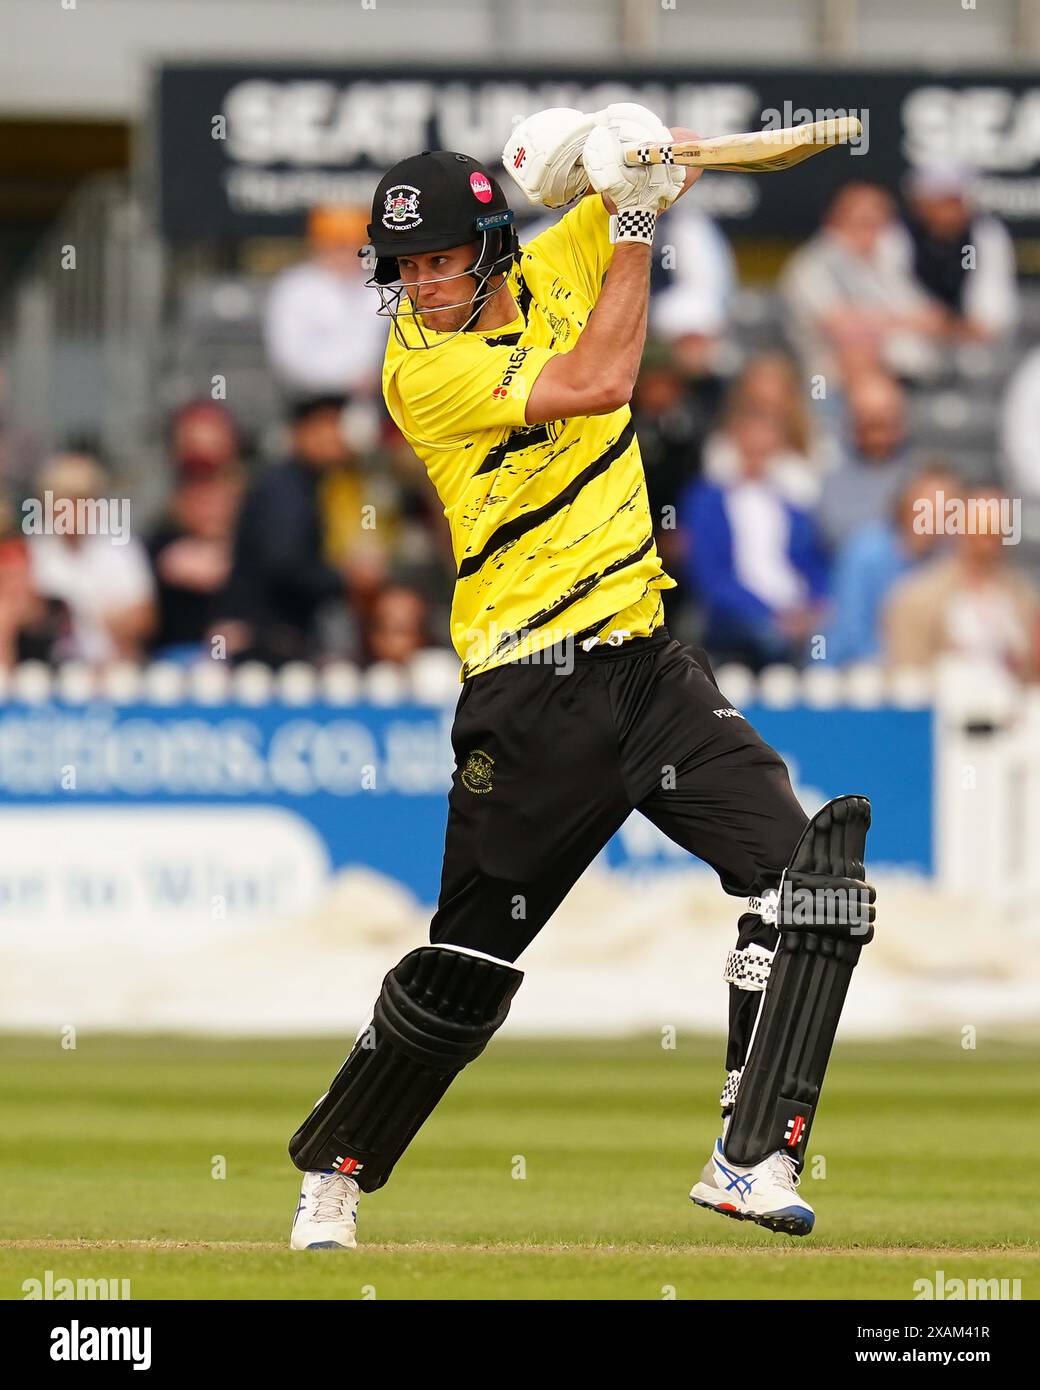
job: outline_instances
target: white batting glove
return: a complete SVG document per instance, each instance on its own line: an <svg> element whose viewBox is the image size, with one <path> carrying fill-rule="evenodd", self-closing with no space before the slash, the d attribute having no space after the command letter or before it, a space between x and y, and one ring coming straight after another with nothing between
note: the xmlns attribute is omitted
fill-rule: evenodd
<svg viewBox="0 0 1040 1390"><path fill-rule="evenodd" d="M587 137L582 158L592 188L610 198L617 210L610 223L610 237L613 242L635 241L652 244L657 215L674 201L684 183L683 171L667 166L628 167L624 162L623 146L631 137L626 133L623 137L610 127L598 126Z"/></svg>
<svg viewBox="0 0 1040 1390"><path fill-rule="evenodd" d="M622 143L656 143L672 141L671 132L654 112L638 103L622 102L612 104L600 112L595 113L597 125L605 125L619 136ZM651 172L658 177L646 180L647 191L660 189L662 211L673 202L685 185L685 172L683 168L672 166L643 166L642 169L625 167L628 171L637 174Z"/></svg>
<svg viewBox="0 0 1040 1390"><path fill-rule="evenodd" d="M614 103L590 115L573 108L549 108L527 117L516 126L502 153L503 165L531 202L550 208L562 207L591 191L589 181L581 156L585 139L595 126L605 126L615 131L624 142L653 142L671 140L671 133L651 110L636 103ZM683 170L672 168L667 173L668 180L679 192L684 184ZM648 166L631 172L635 175L645 175L649 186Z"/></svg>
<svg viewBox="0 0 1040 1390"><path fill-rule="evenodd" d="M549 108L527 117L516 126L502 153L503 165L531 202L550 208L562 207L588 192L588 179L581 161L581 153L586 137L595 125L595 117L571 108Z"/></svg>

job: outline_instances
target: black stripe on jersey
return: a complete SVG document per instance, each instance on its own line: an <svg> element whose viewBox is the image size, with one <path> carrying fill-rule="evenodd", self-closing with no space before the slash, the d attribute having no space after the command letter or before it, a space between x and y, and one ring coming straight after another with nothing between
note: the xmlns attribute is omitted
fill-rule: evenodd
<svg viewBox="0 0 1040 1390"><path fill-rule="evenodd" d="M518 270L520 285L520 295L518 303L518 307L521 315L526 325L528 321L529 311L532 300L532 292L529 287L523 274L522 270Z"/></svg>
<svg viewBox="0 0 1040 1390"><path fill-rule="evenodd" d="M551 437L546 424L515 431L504 441L490 450L475 472L474 476L497 469L509 453L519 451L533 445L548 442Z"/></svg>
<svg viewBox="0 0 1040 1390"><path fill-rule="evenodd" d="M603 473L628 450L635 438L634 422L630 419L618 439L601 454L582 469L561 492L540 507L505 522L495 530L478 553L465 558L459 566L457 578L461 581L477 572L490 556L505 545L518 539L527 532L542 524L563 508L574 501L586 485Z"/></svg>
<svg viewBox="0 0 1040 1390"><path fill-rule="evenodd" d="M640 560L654 546L654 538L651 533L634 551L614 561L601 572L586 577L575 584L570 591L549 607L535 614L522 625L521 630L523 632L537 628L556 617L564 610L585 597L599 584L602 579Z"/></svg>
<svg viewBox="0 0 1040 1390"><path fill-rule="evenodd" d="M587 576L579 581L566 593L549 606L533 615L515 633L505 633L487 659L464 667L463 679L467 678L474 666L482 665L516 644L519 638L551 621L568 608L588 595L603 578L639 561L654 546L654 538L652 533L635 550L611 563L602 572ZM596 630L603 625L603 621L596 625Z"/></svg>

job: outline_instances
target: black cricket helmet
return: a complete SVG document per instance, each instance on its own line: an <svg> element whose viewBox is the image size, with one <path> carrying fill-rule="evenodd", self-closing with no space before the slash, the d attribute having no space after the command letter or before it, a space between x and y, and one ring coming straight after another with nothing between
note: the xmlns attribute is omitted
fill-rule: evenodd
<svg viewBox="0 0 1040 1390"><path fill-rule="evenodd" d="M473 312L458 333L472 327L487 299L499 288L488 284L492 276L507 273L520 251L513 214L497 181L474 158L452 151L426 151L398 162L383 176L376 189L368 235L376 257L375 272L367 283L379 291L381 302L380 313L391 318L402 346L412 347L401 334L398 318L408 318L415 324L424 347L433 347L400 282L398 257L445 250L479 240L479 251L467 270L444 280L470 275L476 278L476 293L444 308L472 306Z"/></svg>

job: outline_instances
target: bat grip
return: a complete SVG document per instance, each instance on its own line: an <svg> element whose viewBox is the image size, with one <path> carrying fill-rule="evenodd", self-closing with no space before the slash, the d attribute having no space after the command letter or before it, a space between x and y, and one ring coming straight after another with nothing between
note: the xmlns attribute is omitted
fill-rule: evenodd
<svg viewBox="0 0 1040 1390"><path fill-rule="evenodd" d="M623 155L625 166L638 167L661 162L659 153L672 147L668 144L642 144L636 142L623 145ZM654 154L658 154L658 158L654 158Z"/></svg>

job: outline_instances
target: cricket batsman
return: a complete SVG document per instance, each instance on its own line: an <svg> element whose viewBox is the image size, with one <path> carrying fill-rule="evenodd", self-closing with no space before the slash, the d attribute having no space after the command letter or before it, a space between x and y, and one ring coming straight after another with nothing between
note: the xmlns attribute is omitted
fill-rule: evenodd
<svg viewBox="0 0 1040 1390"><path fill-rule="evenodd" d="M531 201L549 208L576 205L521 250L506 197L484 164L460 152L424 152L396 163L377 185L369 234L377 258L372 283L392 324L381 378L388 410L428 471L449 519L457 572L451 623L463 681L451 735L455 758L440 893L429 942L393 965L345 1063L290 1142L290 1155L304 1176L290 1242L292 1249L353 1249L359 1194L380 1188L456 1075L477 1058L503 1023L524 975L515 963L593 859L635 809L715 870L726 893L748 900L723 972L730 991L722 1133L689 1196L701 1206L781 1232L807 1235L815 1215L798 1188L809 1132L852 969L872 932L873 900L863 863L870 804L862 796L839 797L807 820L781 759L719 691L705 653L673 641L663 622L662 593L673 584L657 554L641 459L629 408L646 334L651 248L659 220L702 171L661 165L627 167L622 145L692 137L667 128L645 107L623 103L592 114L562 108L538 112L515 127L502 161Z"/></svg>

